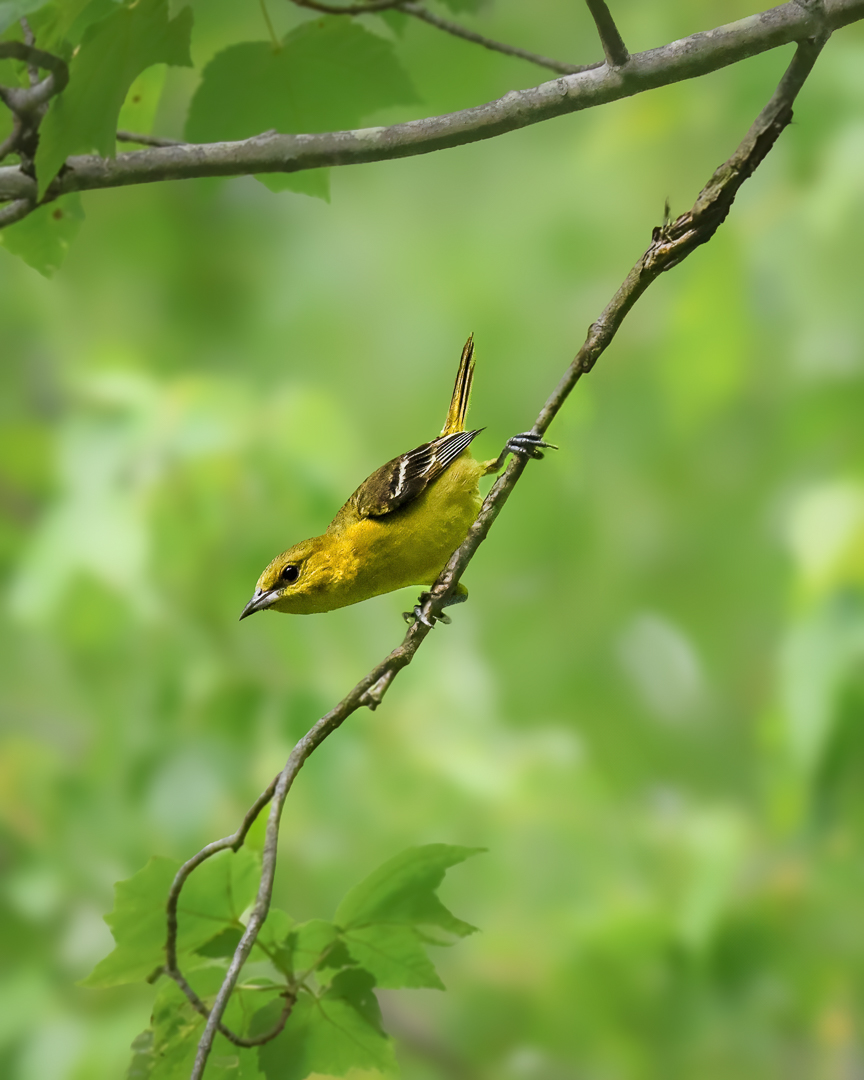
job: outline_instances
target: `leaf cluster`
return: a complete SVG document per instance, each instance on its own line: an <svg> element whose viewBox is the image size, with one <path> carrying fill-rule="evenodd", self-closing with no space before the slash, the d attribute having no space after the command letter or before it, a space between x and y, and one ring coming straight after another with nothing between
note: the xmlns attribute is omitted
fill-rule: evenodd
<svg viewBox="0 0 864 1080"><path fill-rule="evenodd" d="M245 139L269 131L291 134L357 128L379 110L420 101L411 79L395 54L393 39L399 37L399 12L385 11L358 19L304 12L302 21L277 38L268 19L259 19L260 39L235 41L208 58L198 72L199 82L189 104L183 137L191 143L210 143ZM50 102L39 130L38 149L33 162L40 201L71 156L95 153L107 159L116 155L117 131L129 128L146 139L152 131L164 80L154 77L154 69L193 67L193 56L208 55L193 39L193 9L186 5L177 10L166 0L6 0L0 4L0 41L22 37L18 20L26 15L38 46L68 61L70 78L67 88ZM73 193L53 202L49 201L30 212L27 223L8 226L0 236L0 243L48 277L58 268L84 217L78 196ZM329 200L329 170L315 169L293 174L273 173L257 177L273 191L291 190ZM2 62L0 81L27 85L25 63ZM451 0L453 11L466 8L466 0ZM5 115L0 120L0 142L4 136Z"/></svg>
<svg viewBox="0 0 864 1080"><path fill-rule="evenodd" d="M287 1002L292 1008L283 1030L257 1047L237 1046L220 1035L207 1075L274 1080L301 1080L314 1073L340 1077L357 1068L389 1075L397 1071L392 1042L384 1032L374 988L444 988L426 950L429 945L448 945L476 930L453 915L436 895L446 871L481 849L434 844L408 849L386 862L346 894L331 921L316 919L297 924L283 909L271 908L224 1016L224 1025L244 1040L255 1039L274 1029ZM180 864L157 856L133 877L116 885L114 910L106 917L117 947L84 980L85 986L107 988L144 979L160 979L149 1028L134 1041L129 1080L186 1080L206 1021L177 982L165 977L165 898ZM260 877L260 857L243 847L236 854L224 852L205 862L190 876L180 898L177 955L186 980L207 1008L215 1000L246 923Z"/></svg>

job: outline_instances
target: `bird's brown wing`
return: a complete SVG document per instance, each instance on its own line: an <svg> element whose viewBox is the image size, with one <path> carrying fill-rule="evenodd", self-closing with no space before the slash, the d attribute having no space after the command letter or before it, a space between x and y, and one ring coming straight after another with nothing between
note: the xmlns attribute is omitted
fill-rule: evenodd
<svg viewBox="0 0 864 1080"><path fill-rule="evenodd" d="M388 462L371 475L354 493L346 506L352 506L360 517L381 517L408 504L415 499L432 483L460 456L482 429L461 431L442 436L418 447Z"/></svg>

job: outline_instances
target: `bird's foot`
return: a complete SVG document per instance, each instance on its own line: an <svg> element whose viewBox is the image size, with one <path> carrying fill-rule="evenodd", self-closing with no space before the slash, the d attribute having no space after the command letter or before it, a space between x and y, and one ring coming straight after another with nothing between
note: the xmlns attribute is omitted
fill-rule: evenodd
<svg viewBox="0 0 864 1080"><path fill-rule="evenodd" d="M418 598L418 602L411 612L403 612L403 618L411 625L418 621L431 628L438 622L448 625L453 621L443 611L436 615L425 615L423 609L430 596L429 592L424 591ZM464 602L468 596L468 591L460 582L444 606L452 606Z"/></svg>
<svg viewBox="0 0 864 1080"><path fill-rule="evenodd" d="M412 625L417 621L430 628L433 628L438 620L446 625L452 622L451 618L443 612L437 615L428 616L424 613L423 608L430 595L428 592L422 592L412 611L408 612L403 612L403 617L405 621Z"/></svg>
<svg viewBox="0 0 864 1080"><path fill-rule="evenodd" d="M542 449L559 449L556 445L544 441L542 437L531 432L525 432L513 436L506 442L504 453L510 452L520 456L541 460L544 456Z"/></svg>

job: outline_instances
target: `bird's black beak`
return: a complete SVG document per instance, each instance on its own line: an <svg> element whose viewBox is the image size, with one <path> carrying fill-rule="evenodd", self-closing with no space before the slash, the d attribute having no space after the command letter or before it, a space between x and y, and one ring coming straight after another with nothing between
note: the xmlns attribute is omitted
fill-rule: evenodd
<svg viewBox="0 0 864 1080"><path fill-rule="evenodd" d="M276 590L266 591L256 588L255 592L250 600L244 608L239 618L241 621L252 614L259 611L269 608L277 598Z"/></svg>

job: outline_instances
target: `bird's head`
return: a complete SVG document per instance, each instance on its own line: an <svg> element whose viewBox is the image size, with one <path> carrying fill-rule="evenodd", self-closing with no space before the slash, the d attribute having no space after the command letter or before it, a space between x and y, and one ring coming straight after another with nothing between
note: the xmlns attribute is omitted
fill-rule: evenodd
<svg viewBox="0 0 864 1080"><path fill-rule="evenodd" d="M253 595L239 616L241 620L256 612L269 609L300 614L306 614L329 610L325 598L339 571L330 557L325 537L316 537L293 546L271 561L259 578Z"/></svg>

